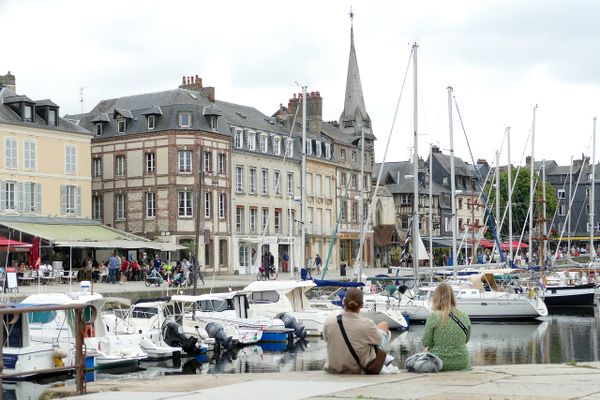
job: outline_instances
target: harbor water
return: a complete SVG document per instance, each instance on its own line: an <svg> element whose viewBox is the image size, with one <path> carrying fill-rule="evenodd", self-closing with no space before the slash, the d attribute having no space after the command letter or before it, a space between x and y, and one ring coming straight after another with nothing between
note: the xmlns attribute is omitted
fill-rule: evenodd
<svg viewBox="0 0 600 400"><path fill-rule="evenodd" d="M472 365L534 364L600 361L600 320L597 307L556 309L549 316L532 323L481 323L473 324L471 338L468 344ZM249 346L214 357L199 359L182 358L179 363L174 361L144 362L136 369L94 373L94 380L128 379L150 379L157 375L190 375L190 379L195 379L193 375L247 373L274 373L288 371L309 371L322 370L326 357L326 344L322 339L313 338L297 343L287 350L270 346ZM400 367L408 356L423 349L420 342L424 325L412 325L408 331L394 334L388 351L396 358L395 364ZM59 380L51 381L25 382L3 385L3 399L36 400L46 388L74 382L72 378Z"/></svg>

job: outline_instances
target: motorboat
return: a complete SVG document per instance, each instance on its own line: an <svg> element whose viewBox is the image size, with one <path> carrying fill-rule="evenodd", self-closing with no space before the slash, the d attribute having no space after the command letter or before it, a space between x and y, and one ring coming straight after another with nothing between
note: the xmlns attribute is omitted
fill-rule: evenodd
<svg viewBox="0 0 600 400"><path fill-rule="evenodd" d="M281 280L283 281L256 281L251 283L239 292L247 294L251 317L280 318L287 328L293 329L295 337L302 338L308 336L321 336L323 331L323 325L331 310L324 310L313 307L305 294L317 285L312 281Z"/></svg>
<svg viewBox="0 0 600 400"><path fill-rule="evenodd" d="M594 306L595 291L596 285L589 275L579 269L571 269L569 270L559 270L541 277L539 286L543 292L544 300L547 306Z"/></svg>
<svg viewBox="0 0 600 400"><path fill-rule="evenodd" d="M140 360L147 358L147 354L141 348L142 337L139 333L123 334L117 334L108 330L101 313L106 300L100 293L80 292L34 294L25 298L22 303L30 305L56 305L85 304L90 305L84 330L84 343L86 347L86 356L95 356L95 369L105 369L137 365ZM37 343L47 343L60 348L66 353L69 365L74 363L75 327L72 313L59 310L55 311L29 313L29 325L31 341Z"/></svg>

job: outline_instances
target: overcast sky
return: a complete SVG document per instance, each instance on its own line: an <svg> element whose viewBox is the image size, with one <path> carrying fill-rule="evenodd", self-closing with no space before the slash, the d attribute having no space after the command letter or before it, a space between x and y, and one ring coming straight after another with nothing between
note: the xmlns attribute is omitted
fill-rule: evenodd
<svg viewBox="0 0 600 400"><path fill-rule="evenodd" d="M505 126L512 126L512 160L517 165L523 153L530 154L530 147L524 148L532 125L532 107L538 104L535 144L536 159L553 159L568 166L571 156L591 155L592 119L600 111L600 2L591 0L413 1L380 1L358 0L288 2L284 1L68 1L0 0L0 19L4 35L0 60L0 75L10 71L17 77L17 92L33 99L50 98L61 106L61 114L80 112L79 87L84 87L84 112L102 99L177 88L183 75L201 75L206 86L214 86L219 100L252 106L269 115L300 89L296 82L322 94L324 120L337 120L342 112L348 60L350 23L348 13L351 5L354 11L355 42L366 105L377 138L376 159L381 162L413 41L418 43L419 153L426 157L430 143L437 143L445 152L449 147L447 98L446 86L453 85L474 158L485 158L493 164L494 153L502 148ZM412 124L413 92L411 68L386 161L408 160L413 143ZM466 140L454 112L456 154L470 161ZM506 149L504 145L501 163L506 163Z"/></svg>

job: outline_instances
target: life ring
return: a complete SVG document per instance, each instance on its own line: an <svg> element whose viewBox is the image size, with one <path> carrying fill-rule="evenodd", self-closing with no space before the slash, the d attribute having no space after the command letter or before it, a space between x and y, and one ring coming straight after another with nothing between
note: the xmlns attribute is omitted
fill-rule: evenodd
<svg viewBox="0 0 600 400"><path fill-rule="evenodd" d="M84 337L89 337L87 338L94 337L95 337L95 332L94 327L90 324L86 324L84 330Z"/></svg>

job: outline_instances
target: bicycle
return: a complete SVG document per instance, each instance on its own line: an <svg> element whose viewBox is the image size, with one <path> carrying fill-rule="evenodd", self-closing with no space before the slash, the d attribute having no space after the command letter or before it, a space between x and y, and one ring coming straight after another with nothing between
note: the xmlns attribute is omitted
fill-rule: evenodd
<svg viewBox="0 0 600 400"><path fill-rule="evenodd" d="M263 280L271 280L276 279L276 273L275 268L270 268L270 273L268 274L266 268L261 266L257 274L257 279L258 281Z"/></svg>

